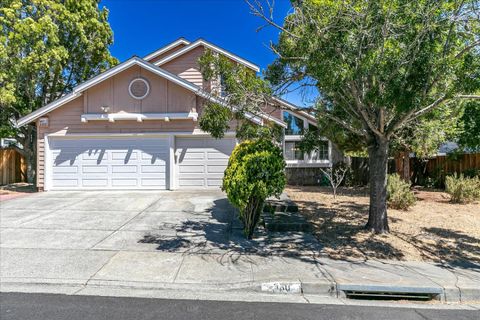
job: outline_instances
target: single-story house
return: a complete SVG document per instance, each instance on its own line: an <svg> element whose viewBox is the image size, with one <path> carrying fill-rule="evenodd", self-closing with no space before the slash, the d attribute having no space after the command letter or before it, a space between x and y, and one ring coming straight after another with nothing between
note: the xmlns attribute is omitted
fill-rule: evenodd
<svg viewBox="0 0 480 320"><path fill-rule="evenodd" d="M223 139L215 139L199 129L198 120L201 115L203 104L207 99L223 104L222 97L210 94L206 89L216 85L203 80L197 61L207 47L256 72L260 71L258 66L238 56L202 39L191 42L181 38L159 49L143 58L134 57L78 85L70 93L18 120L18 126L34 123L37 128L37 186L39 190L114 189L161 189L216 188L220 186L229 156L237 143L234 130L227 132ZM304 129L316 125L314 117L282 99L275 99L279 107L265 114L248 114L247 118L260 126L269 121L281 126L285 129L284 152L288 167L295 168L330 166L332 162L332 144L327 140L319 150L309 155L303 154L297 146Z"/></svg>

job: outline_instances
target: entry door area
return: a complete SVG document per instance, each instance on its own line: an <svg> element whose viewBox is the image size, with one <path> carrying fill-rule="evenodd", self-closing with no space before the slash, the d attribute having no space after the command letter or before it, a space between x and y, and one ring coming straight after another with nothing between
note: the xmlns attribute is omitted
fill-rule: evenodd
<svg viewBox="0 0 480 320"><path fill-rule="evenodd" d="M169 153L169 142L167 138L161 137L138 138L111 137L107 138L50 138L49 142L50 152L50 168L48 175L50 179L50 189L166 189L168 184L167 178Z"/></svg>
<svg viewBox="0 0 480 320"><path fill-rule="evenodd" d="M217 189L221 186L224 173L228 163L228 160L236 144L236 140L233 138L216 139L207 137L197 138L181 138L177 137L175 143L176 148L175 155L177 166L177 187L180 189L202 189L204 188Z"/></svg>

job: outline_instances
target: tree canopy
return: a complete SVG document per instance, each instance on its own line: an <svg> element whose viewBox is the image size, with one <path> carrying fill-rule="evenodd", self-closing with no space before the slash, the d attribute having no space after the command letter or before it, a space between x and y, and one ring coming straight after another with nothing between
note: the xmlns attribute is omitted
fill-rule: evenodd
<svg viewBox="0 0 480 320"><path fill-rule="evenodd" d="M387 160L390 144L405 132L406 128L424 134L432 124L427 117L435 118L433 112L451 110L466 100L479 99L480 79L480 2L476 0L431 1L427 0L412 1L400 0L345 0L341 1L319 0L291 0L293 9L281 24L273 20L273 9L261 0L249 2L252 12L280 30L279 41L271 47L278 57L268 68L267 78L279 91L294 83L301 82L305 85L317 88L319 95L314 109L321 123L330 123L336 133L328 137L334 140L338 137L355 145L367 146L370 162L370 213L367 228L377 232L388 231L386 200L386 178ZM323 130L327 135L330 130Z"/></svg>
<svg viewBox="0 0 480 320"><path fill-rule="evenodd" d="M0 137L15 137L23 146L22 152L26 152L29 156L27 160L33 160L35 135L32 125L17 130L14 125L15 120L55 100L70 91L76 85L116 64L117 60L110 55L109 47L113 42L113 34L107 19L109 11L105 8L99 9L99 0L0 0L0 120Z"/></svg>

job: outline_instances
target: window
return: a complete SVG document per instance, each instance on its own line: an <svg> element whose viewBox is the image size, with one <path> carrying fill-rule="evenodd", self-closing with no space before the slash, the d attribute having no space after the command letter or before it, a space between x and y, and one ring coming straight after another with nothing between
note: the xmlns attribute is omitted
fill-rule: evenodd
<svg viewBox="0 0 480 320"><path fill-rule="evenodd" d="M304 123L303 119L296 117L289 113L285 111L284 110L283 116L285 121L287 125L287 127L285 130L285 135L302 135L304 131Z"/></svg>
<svg viewBox="0 0 480 320"><path fill-rule="evenodd" d="M285 144L285 159L288 160L304 160L304 155L302 151L300 150L299 145L300 141L286 141Z"/></svg>
<svg viewBox="0 0 480 320"><path fill-rule="evenodd" d="M317 149L312 151L310 155L310 160L314 161L323 160L329 160L329 145L328 141L322 141L322 142L318 147Z"/></svg>

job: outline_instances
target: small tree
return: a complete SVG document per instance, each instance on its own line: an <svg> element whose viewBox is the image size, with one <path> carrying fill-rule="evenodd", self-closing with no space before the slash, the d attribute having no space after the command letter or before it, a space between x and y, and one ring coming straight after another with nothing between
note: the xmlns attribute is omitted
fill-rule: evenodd
<svg viewBox="0 0 480 320"><path fill-rule="evenodd" d="M271 196L279 196L285 186L286 180L284 171L285 165L281 149L268 139L257 139L243 142L236 146L231 156L224 176L222 188L227 194L229 200L233 205L239 209L240 218L244 225L244 232L247 238L251 239L260 217L266 199Z"/></svg>
<svg viewBox="0 0 480 320"><path fill-rule="evenodd" d="M324 175L325 175L331 186L332 187L334 199L336 198L337 190L337 189L340 185L344 179L346 174L349 169L345 164L341 163L339 164L338 164L333 167L322 169L320 169Z"/></svg>

